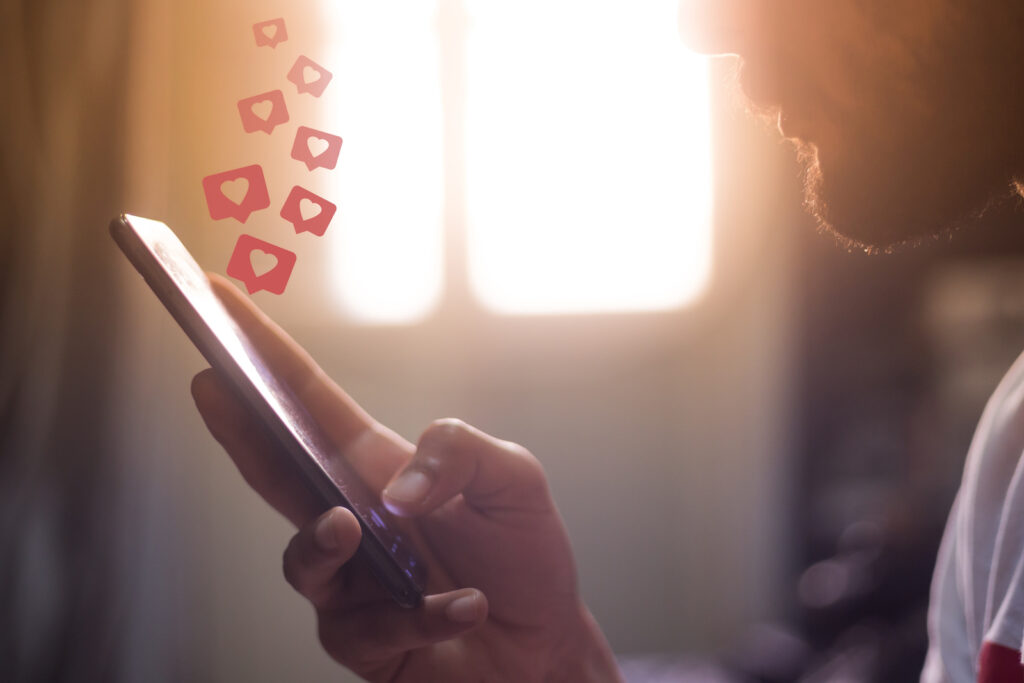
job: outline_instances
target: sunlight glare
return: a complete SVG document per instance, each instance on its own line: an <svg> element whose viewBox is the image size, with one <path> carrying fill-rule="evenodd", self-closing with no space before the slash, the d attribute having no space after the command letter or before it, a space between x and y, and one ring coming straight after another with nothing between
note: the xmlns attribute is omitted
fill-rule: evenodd
<svg viewBox="0 0 1024 683"><path fill-rule="evenodd" d="M710 91L707 60L685 51L676 30L676 0L593 2L586 0L524 0L514 3L466 0L469 13L467 132L468 240L471 286L487 307L502 313L535 314L665 310L681 306L698 297L710 277L712 177L710 137Z"/></svg>
<svg viewBox="0 0 1024 683"><path fill-rule="evenodd" d="M348 314L361 322L395 324L414 322L428 315L436 307L442 288L442 136L436 3L424 0L394 0L385 4L358 0L333 0L322 3L324 21L330 22L333 39L328 63L335 68L329 119L344 139L341 161L330 179L339 208L338 235L331 236L334 290Z"/></svg>

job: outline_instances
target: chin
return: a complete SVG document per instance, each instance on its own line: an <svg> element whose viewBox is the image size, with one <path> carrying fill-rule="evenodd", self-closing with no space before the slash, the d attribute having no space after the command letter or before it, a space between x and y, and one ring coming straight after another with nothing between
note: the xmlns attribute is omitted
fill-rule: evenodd
<svg viewBox="0 0 1024 683"><path fill-rule="evenodd" d="M951 232L976 221L996 197L991 191L993 184L963 171L963 167L952 167L939 164L928 155L918 155L912 150L902 150L888 146L844 151L795 140L804 171L805 207L817 220L822 231L832 234L846 249L890 253Z"/></svg>

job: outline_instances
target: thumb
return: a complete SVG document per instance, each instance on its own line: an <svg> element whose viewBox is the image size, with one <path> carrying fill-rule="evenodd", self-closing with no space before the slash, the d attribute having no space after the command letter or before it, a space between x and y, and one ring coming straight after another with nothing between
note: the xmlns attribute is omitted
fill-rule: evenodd
<svg viewBox="0 0 1024 683"><path fill-rule="evenodd" d="M444 419L433 422L420 437L415 454L403 469L399 471L383 491L383 502L393 513L403 516L417 516L426 514L460 493L468 505L484 512L526 512L547 513L553 509L545 473L539 461L525 448L517 444L495 438L457 419Z"/></svg>

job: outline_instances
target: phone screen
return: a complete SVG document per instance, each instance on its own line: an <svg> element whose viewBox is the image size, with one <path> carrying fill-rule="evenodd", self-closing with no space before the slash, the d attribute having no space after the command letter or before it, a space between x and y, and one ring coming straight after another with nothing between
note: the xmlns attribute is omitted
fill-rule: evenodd
<svg viewBox="0 0 1024 683"><path fill-rule="evenodd" d="M360 547L377 575L400 604L412 607L421 600L425 586L425 569L410 549L408 541L397 529L395 520L312 418L290 388L270 371L257 351L214 293L203 271L171 229L165 223L124 214L111 223L111 233L126 255L213 367L232 383L240 397L262 417L285 451L289 454L324 501L325 506L344 505L355 513L363 528L363 540Z"/></svg>

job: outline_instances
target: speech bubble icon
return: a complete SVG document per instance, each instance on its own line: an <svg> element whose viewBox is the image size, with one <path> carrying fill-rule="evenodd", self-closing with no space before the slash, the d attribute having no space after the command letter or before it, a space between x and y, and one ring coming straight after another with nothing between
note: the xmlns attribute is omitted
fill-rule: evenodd
<svg viewBox="0 0 1024 683"><path fill-rule="evenodd" d="M287 79L296 85L298 93L308 93L316 97L320 97L332 78L332 73L305 56L299 56L288 74Z"/></svg>
<svg viewBox="0 0 1024 683"><path fill-rule="evenodd" d="M283 293L293 270L296 260L296 254L273 244L243 233L238 239L227 268L227 274L243 283L250 294L260 291L265 291L275 294Z"/></svg>
<svg viewBox="0 0 1024 683"><path fill-rule="evenodd" d="M244 224L252 212L270 207L270 200L264 175L262 169L258 164L244 167L203 177L202 183L211 219L234 218Z"/></svg>
<svg viewBox="0 0 1024 683"><path fill-rule="evenodd" d="M286 220L293 224L296 233L308 232L321 237L325 232L334 216L337 208L335 204L299 186L294 186L290 192L279 214Z"/></svg>
<svg viewBox="0 0 1024 683"><path fill-rule="evenodd" d="M260 22L253 25L253 30L257 46L267 46L273 49L280 43L286 41L288 38L286 27L283 18L276 19Z"/></svg>
<svg viewBox="0 0 1024 683"><path fill-rule="evenodd" d="M291 154L292 158L305 163L309 171L318 168L335 169L342 144L342 138L334 135L303 126L298 126Z"/></svg>
<svg viewBox="0 0 1024 683"><path fill-rule="evenodd" d="M270 135L276 126L289 121L289 115L285 103L283 92L279 90L271 91L240 100L238 106L244 130L249 133L257 131L262 131Z"/></svg>

